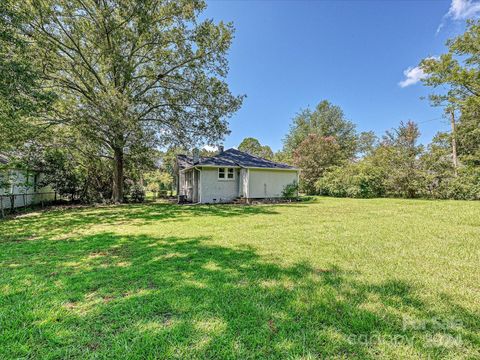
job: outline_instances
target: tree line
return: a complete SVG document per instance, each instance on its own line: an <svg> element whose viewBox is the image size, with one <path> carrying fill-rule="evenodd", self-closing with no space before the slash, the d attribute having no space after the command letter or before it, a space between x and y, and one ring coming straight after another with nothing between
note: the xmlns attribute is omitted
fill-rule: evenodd
<svg viewBox="0 0 480 360"><path fill-rule="evenodd" d="M448 199L480 199L480 169L479 158L475 154L480 149L480 137L472 137L471 118L460 117L455 126L455 132L438 132L429 144L425 146L419 143L420 132L418 125L414 121L401 122L397 128L387 131L382 137L377 137L373 131L357 133L355 123L346 119L340 107L324 100L313 110L309 109L302 111L294 118L288 134L285 136L283 149L275 153L263 150L266 146L259 143L256 139L248 138L240 144L239 149L261 157L266 153L271 154L265 158L297 166L301 170L299 187L302 192L311 195L316 194L329 196L366 198L379 197L427 198Z"/></svg>
<svg viewBox="0 0 480 360"><path fill-rule="evenodd" d="M341 197L389 197L455 199L480 199L480 21L469 20L465 33L447 42L448 52L438 57L428 57L419 64L426 75L422 82L433 89L429 99L432 105L442 107L445 119L450 123L450 131L437 133L427 147L419 143L420 132L418 125L413 121L401 122L398 126L379 137L372 131L358 133L355 124L346 118L341 108L325 100L320 102L314 109L305 109L295 116L288 133L283 140L283 149L275 153L254 139L242 142L239 148L260 156L267 154L269 158L297 166L301 169L300 190L307 194L316 194Z"/></svg>

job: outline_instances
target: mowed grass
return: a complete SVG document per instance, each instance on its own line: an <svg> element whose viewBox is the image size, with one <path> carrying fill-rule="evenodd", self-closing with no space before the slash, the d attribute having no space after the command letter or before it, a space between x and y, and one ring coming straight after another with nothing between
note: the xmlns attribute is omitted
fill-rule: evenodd
<svg viewBox="0 0 480 360"><path fill-rule="evenodd" d="M58 210L28 214L0 222L0 358L89 358L272 359L361 358L480 358L480 202L395 200L391 199L365 200L318 198L310 202L279 205L247 206L187 206L152 204Z"/></svg>

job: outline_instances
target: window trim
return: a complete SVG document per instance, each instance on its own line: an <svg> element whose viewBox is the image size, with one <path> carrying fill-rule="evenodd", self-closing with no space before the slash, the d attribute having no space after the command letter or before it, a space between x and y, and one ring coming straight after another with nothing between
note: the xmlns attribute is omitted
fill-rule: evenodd
<svg viewBox="0 0 480 360"><path fill-rule="evenodd" d="M226 178L226 173L225 169L227 168L218 168L217 172L217 176L219 180L225 180ZM223 177L220 177L220 172L223 171L222 173Z"/></svg>
<svg viewBox="0 0 480 360"><path fill-rule="evenodd" d="M235 179L235 168L231 167L219 167L217 171L217 177L219 181L234 181ZM229 170L232 170L231 174L234 176L231 178L228 177L229 173ZM220 171L223 170L223 173L224 177L220 177Z"/></svg>

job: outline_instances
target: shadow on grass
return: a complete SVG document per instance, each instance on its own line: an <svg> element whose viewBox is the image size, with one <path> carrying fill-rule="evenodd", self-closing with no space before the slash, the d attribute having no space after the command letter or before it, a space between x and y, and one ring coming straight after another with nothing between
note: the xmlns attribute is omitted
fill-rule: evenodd
<svg viewBox="0 0 480 360"><path fill-rule="evenodd" d="M393 357L437 357L474 354L479 344L477 329L480 316L449 302L447 296L442 300L446 310L434 310L417 296L419 290L400 280L389 280L374 285L358 281L355 274L345 272L333 265L324 269L314 268L305 262L286 267L263 261L251 248L230 248L211 245L208 237L193 238L134 236L120 236L109 232L68 241L40 241L36 252L25 257L24 251L29 242L6 243L17 256L1 260L3 278L0 282L2 293L0 316L4 325L0 330L0 358L34 357L81 358L89 357L110 358L295 358L352 357L356 358ZM457 319L456 326L437 327L432 319Z"/></svg>
<svg viewBox="0 0 480 360"><path fill-rule="evenodd" d="M257 215L261 214L270 215L278 214L272 206L245 206L223 205L208 205L182 206L174 204L163 204L147 203L113 206L89 207L77 207L62 209L56 209L39 213L29 213L4 221L0 221L0 242L46 239L50 239L54 236L71 233L76 230L87 228L92 225L105 224L125 224L134 223L139 226L154 222L183 221L199 216L208 216L225 218Z"/></svg>

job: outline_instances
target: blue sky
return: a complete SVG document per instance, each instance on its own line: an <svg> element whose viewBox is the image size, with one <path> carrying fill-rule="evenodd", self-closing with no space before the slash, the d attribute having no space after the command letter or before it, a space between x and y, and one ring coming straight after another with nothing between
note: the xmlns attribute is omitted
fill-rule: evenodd
<svg viewBox="0 0 480 360"><path fill-rule="evenodd" d="M252 136L276 150L282 148L282 139L287 132L292 118L302 108L313 107L324 98L342 107L348 119L356 123L359 131L373 130L379 135L398 125L400 121L410 119L420 123L421 141L427 144L437 131L448 129L446 121L439 118L443 113L419 98L428 95L429 89L414 81L423 75L415 67L422 58L445 53L445 40L461 33L465 27L465 18L473 16L480 12L480 5L477 0L379 1L234 1L210 0L204 15L217 21L232 21L236 29L235 38L229 53L230 71L227 81L234 94L247 94L242 108L229 120L232 133L225 138L225 147L236 147L244 137ZM405 72L410 68L409 79L402 88L399 83L406 80Z"/></svg>

